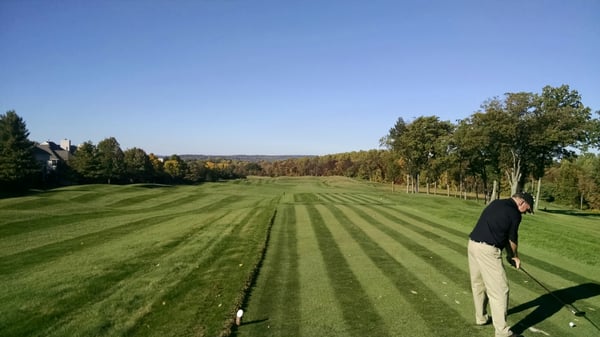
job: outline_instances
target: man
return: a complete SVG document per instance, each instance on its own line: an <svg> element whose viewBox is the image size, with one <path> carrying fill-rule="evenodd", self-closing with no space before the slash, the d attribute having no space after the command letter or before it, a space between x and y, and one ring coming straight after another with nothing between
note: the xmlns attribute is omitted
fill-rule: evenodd
<svg viewBox="0 0 600 337"><path fill-rule="evenodd" d="M478 221L470 235L470 239L468 243L468 259L475 310L476 325L485 325L493 322L496 337L516 337L520 336L512 332L506 322L508 306L509 288L507 278L502 261L502 249L506 248L508 261L518 269L521 263L517 250L518 242L518 231L523 213L528 212L533 213L534 200L530 193L520 192L507 199L500 199L492 201L483 211ZM491 318L488 314L487 307L489 303Z"/></svg>

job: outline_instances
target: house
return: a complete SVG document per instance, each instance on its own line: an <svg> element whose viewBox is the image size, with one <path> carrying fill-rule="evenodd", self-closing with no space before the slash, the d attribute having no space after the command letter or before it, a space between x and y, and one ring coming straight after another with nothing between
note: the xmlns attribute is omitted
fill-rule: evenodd
<svg viewBox="0 0 600 337"><path fill-rule="evenodd" d="M56 170L60 162L68 162L73 156L76 147L71 145L71 141L67 139L63 139L59 145L49 140L45 142L36 145L34 152L34 158L44 166L44 172L50 172Z"/></svg>

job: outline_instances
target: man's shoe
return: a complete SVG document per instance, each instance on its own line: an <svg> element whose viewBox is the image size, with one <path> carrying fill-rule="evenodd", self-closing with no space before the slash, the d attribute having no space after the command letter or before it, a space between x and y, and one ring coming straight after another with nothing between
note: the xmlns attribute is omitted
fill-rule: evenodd
<svg viewBox="0 0 600 337"><path fill-rule="evenodd" d="M490 317L488 317L486 321L487 322L481 323L476 323L476 326L486 326L492 323L492 318Z"/></svg>

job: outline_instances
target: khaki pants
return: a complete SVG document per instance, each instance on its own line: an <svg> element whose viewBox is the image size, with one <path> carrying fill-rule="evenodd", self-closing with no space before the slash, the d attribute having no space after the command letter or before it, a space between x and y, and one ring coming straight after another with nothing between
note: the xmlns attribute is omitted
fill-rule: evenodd
<svg viewBox="0 0 600 337"><path fill-rule="evenodd" d="M489 301L489 305L496 337L509 337L512 333L506 321L508 304L509 292L508 282L502 261L502 253L500 249L486 244L475 242L469 239L468 248L468 260L470 273L470 277L474 303L476 323L481 324L485 323L488 318L488 313L486 307Z"/></svg>

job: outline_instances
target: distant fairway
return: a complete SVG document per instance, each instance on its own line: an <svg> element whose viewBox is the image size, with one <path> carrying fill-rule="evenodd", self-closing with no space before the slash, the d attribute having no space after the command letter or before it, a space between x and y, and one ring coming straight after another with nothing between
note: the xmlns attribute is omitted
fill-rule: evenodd
<svg viewBox="0 0 600 337"><path fill-rule="evenodd" d="M20 198L0 199L0 336L216 336L228 333L239 305L245 310L242 325L231 332L234 336L492 336L493 327L474 327L466 258L467 236L484 205L445 196L410 195L403 192L390 193L389 187L335 177L331 178L252 178L240 181L189 186L76 186ZM540 212L524 218L520 233L520 251L527 270L563 298L587 313L586 317L600 326L600 217L568 216L556 213ZM510 269L511 307L508 321L527 336L598 336L600 332L584 318L577 318L560 306L523 273ZM255 267L261 267L253 282ZM574 328L568 327L571 320L578 325ZM266 255L261 259L267 240Z"/></svg>

